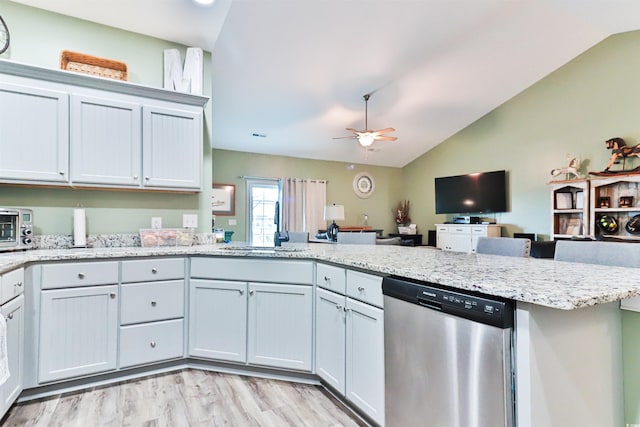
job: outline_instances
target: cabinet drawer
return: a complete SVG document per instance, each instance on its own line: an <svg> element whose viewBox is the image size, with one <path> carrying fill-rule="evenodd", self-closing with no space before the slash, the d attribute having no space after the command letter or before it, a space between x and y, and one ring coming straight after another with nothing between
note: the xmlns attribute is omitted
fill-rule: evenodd
<svg viewBox="0 0 640 427"><path fill-rule="evenodd" d="M471 228L467 226L451 226L448 228L449 232L449 233L456 234L471 234Z"/></svg>
<svg viewBox="0 0 640 427"><path fill-rule="evenodd" d="M449 232L449 227L447 226L438 226L437 228L437 232L440 233L445 233Z"/></svg>
<svg viewBox="0 0 640 427"><path fill-rule="evenodd" d="M22 268L3 274L0 278L1 287L0 294L0 305L23 293L24 289L24 269Z"/></svg>
<svg viewBox="0 0 640 427"><path fill-rule="evenodd" d="M345 295L346 290L346 274L344 268L337 267L324 264L318 263L316 273L316 282L317 286Z"/></svg>
<svg viewBox="0 0 640 427"><path fill-rule="evenodd" d="M83 286L114 284L118 283L118 261L110 262L97 262L75 263L50 264L42 266L42 289L61 288Z"/></svg>
<svg viewBox="0 0 640 427"><path fill-rule="evenodd" d="M191 277L199 278L229 280L286 283L313 285L313 261L271 260L250 258L244 259L214 257L216 258L196 257L191 259Z"/></svg>
<svg viewBox="0 0 640 427"><path fill-rule="evenodd" d="M155 362L169 359L180 358L184 356L183 343L183 319L174 320L137 325L127 326L120 328L120 368Z"/></svg>
<svg viewBox="0 0 640 427"><path fill-rule="evenodd" d="M359 300L379 307L383 307L382 281L382 277L350 270L347 270L347 296L354 298Z"/></svg>
<svg viewBox="0 0 640 427"><path fill-rule="evenodd" d="M482 236L486 236L487 234L487 228L485 227L472 227L471 233L474 235Z"/></svg>
<svg viewBox="0 0 640 427"><path fill-rule="evenodd" d="M184 279L184 259L151 259L122 261L122 283L166 280L177 279Z"/></svg>
<svg viewBox="0 0 640 427"><path fill-rule="evenodd" d="M184 316L184 280L175 280L175 281L126 284L122 285L121 292L121 325L168 319L179 318Z"/></svg>

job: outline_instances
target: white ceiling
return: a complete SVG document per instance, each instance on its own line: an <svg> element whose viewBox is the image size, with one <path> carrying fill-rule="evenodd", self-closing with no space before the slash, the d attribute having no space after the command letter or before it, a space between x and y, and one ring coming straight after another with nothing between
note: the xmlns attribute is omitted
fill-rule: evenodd
<svg viewBox="0 0 640 427"><path fill-rule="evenodd" d="M215 148L388 166L402 167L611 34L640 29L640 2L631 0L218 0L209 8L195 5L189 0L13 0L25 4L209 50L213 58L213 144ZM335 140L331 137L348 136L347 127L364 129L364 103L362 95L372 93L369 103L369 129L396 127L397 142L377 141L367 160L355 140ZM252 137L253 133L267 134L266 138Z"/></svg>

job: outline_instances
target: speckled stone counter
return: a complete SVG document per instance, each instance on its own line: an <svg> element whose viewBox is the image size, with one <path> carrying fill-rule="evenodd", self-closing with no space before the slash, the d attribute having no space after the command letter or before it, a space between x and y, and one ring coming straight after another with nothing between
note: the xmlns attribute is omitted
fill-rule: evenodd
<svg viewBox="0 0 640 427"><path fill-rule="evenodd" d="M600 304L640 295L640 282L637 269L591 265L533 258L519 258L446 252L430 247L423 247L311 244L290 245L285 247L272 249L252 249L237 243L228 245L196 245L189 247L152 248L130 247L111 247L80 249L41 249L22 252L0 254L0 273L31 263L56 261L163 256L188 256L197 255L312 259L370 271L376 273L391 274L431 282L464 290L471 290L515 300L558 309L568 310Z"/></svg>

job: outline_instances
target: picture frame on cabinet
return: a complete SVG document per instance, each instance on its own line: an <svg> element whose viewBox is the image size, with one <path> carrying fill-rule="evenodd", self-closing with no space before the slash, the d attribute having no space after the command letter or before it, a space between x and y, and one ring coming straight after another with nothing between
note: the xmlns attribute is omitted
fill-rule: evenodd
<svg viewBox="0 0 640 427"><path fill-rule="evenodd" d="M610 197L606 196L604 196L598 198L598 207L601 208L610 208L611 206L611 202Z"/></svg>
<svg viewBox="0 0 640 427"><path fill-rule="evenodd" d="M565 233L565 234L574 236L583 234L582 225L582 221L578 218L569 218L567 222Z"/></svg>
<svg viewBox="0 0 640 427"><path fill-rule="evenodd" d="M231 184L227 184L213 183L212 186L211 201L212 215L231 216L235 216L235 185Z"/></svg>
<svg viewBox="0 0 640 427"><path fill-rule="evenodd" d="M573 205L573 197L572 193L568 192L557 192L556 195L556 209L572 209Z"/></svg>
<svg viewBox="0 0 640 427"><path fill-rule="evenodd" d="M629 208L633 206L633 196L621 196L619 199L619 207Z"/></svg>

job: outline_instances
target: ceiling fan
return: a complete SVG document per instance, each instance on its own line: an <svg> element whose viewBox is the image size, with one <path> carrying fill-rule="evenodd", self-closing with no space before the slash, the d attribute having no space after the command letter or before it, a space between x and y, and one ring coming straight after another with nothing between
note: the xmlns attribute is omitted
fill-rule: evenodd
<svg viewBox="0 0 640 427"><path fill-rule="evenodd" d="M332 139L356 139L365 150L364 152L373 151L371 147L375 140L396 141L397 137L383 135L396 130L392 127L374 131L369 129L368 128L368 101L370 98L370 94L365 94L363 97L365 101L365 129L360 131L352 128L346 128L346 130L353 132L355 135L344 137L336 137Z"/></svg>

